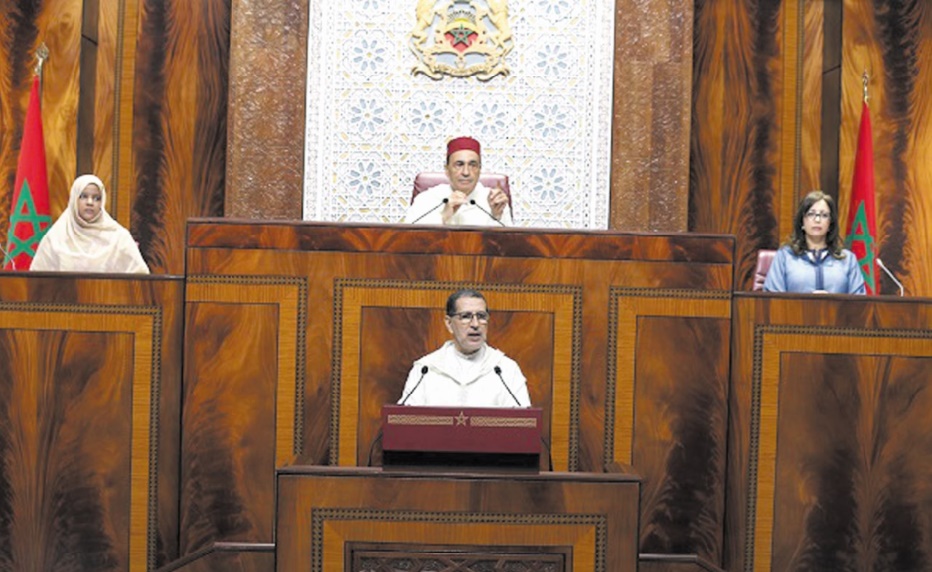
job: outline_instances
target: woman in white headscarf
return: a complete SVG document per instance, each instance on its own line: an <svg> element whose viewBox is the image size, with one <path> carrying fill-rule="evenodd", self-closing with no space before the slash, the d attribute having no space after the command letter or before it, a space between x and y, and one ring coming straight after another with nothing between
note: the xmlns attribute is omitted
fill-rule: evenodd
<svg viewBox="0 0 932 572"><path fill-rule="evenodd" d="M106 211L106 190L101 180L93 175L82 175L75 180L71 188L68 206L42 239L30 267L31 271L46 271L118 273L150 273L148 268L140 253L138 246L128 231L112 218Z"/></svg>

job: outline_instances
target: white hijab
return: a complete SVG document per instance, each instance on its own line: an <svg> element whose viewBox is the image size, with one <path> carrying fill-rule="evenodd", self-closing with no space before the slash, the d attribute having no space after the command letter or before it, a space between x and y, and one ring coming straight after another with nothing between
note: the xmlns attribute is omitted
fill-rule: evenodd
<svg viewBox="0 0 932 572"><path fill-rule="evenodd" d="M137 245L128 231L106 212L106 190L101 180L93 175L82 175L75 180L71 188L68 207L48 231L41 241L31 265L30 270L79 272L122 273L149 273L149 269L142 258ZM96 185L101 193L101 210L91 222L83 220L79 213L78 198L88 185Z"/></svg>

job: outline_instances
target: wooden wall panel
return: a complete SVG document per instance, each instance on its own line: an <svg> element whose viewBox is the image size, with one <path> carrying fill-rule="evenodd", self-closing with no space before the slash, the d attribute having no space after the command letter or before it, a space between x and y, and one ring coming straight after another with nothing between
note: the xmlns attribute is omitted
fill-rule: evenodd
<svg viewBox="0 0 932 572"><path fill-rule="evenodd" d="M724 517L728 374L730 327L730 301L727 295L714 299L664 297L661 292L653 297L639 298L632 306L632 324L619 324L619 348L623 347L621 340L630 328L632 341L635 345L633 364L630 354L618 353L619 370L630 368L628 372L616 371L614 389L616 409L614 431L605 433L614 437L614 461L634 467L643 476L642 496L641 551L670 554L696 554L719 565L724 538Z"/></svg>
<svg viewBox="0 0 932 572"><path fill-rule="evenodd" d="M144 571L177 557L181 318L182 281L175 279L141 279L35 276L21 277L8 274L0 277L0 475L4 494L0 509L0 568L22 570L79 569Z"/></svg>
<svg viewBox="0 0 932 572"><path fill-rule="evenodd" d="M862 103L861 75L866 69L872 76L870 87L878 225L878 255L905 285L908 294L916 296L932 296L932 167L928 151L932 143L932 100L926 88L932 81L932 6L925 2L907 3L879 0L868 3L846 0L843 31L842 112L839 184L842 191L840 203L843 213L847 211ZM887 277L881 276L881 292L892 294L898 289Z"/></svg>
<svg viewBox="0 0 932 572"><path fill-rule="evenodd" d="M932 362L932 320L928 300L873 300L855 297L737 295L735 303L733 330L727 508L726 570L815 569L864 569L917 570L929 567L932 491L927 484L932 450L927 412L932 406L928 385Z"/></svg>
<svg viewBox="0 0 932 572"><path fill-rule="evenodd" d="M784 130L793 130L793 125L784 123L783 87L793 88L782 83L796 63L787 49L797 39L795 21L785 21L784 7L797 4L797 0L786 2L702 2L696 4L690 171L689 230L695 232L722 232L739 236L736 253L736 285L750 285L758 248L775 248L783 230L779 223L796 202L793 191L784 197L786 176L792 184L793 165L784 163L784 153L793 153L793 148L783 148L780 143Z"/></svg>
<svg viewBox="0 0 932 572"><path fill-rule="evenodd" d="M18 157L35 62L35 50L43 41L49 48L50 54L43 71L42 115L46 149L50 203L53 219L67 206L68 191L73 180L76 163L76 133L75 113L78 100L78 85L82 0L51 0L44 2L16 0L0 4L0 117L0 233L5 248Z"/></svg>
<svg viewBox="0 0 932 572"><path fill-rule="evenodd" d="M419 475L412 473L314 467L295 467L282 470L278 477L277 570L348 570L399 569L409 563L420 569L440 569L426 562L445 562L445 569L468 571L490 570L489 561L497 562L495 569L542 569L570 572L605 572L637 569L637 478L626 475L580 475L545 473L539 475L475 476L460 474ZM358 552L369 553L366 566L353 557Z"/></svg>
<svg viewBox="0 0 932 572"><path fill-rule="evenodd" d="M230 8L230 0L207 0L193 3L158 0L137 0L139 7L133 118L134 185L129 198L132 202L132 229L151 268L156 272L182 272L184 268L184 231L186 219L192 216L218 216L223 214L223 193L226 164L226 133Z"/></svg>
<svg viewBox="0 0 932 572"><path fill-rule="evenodd" d="M555 470L599 471L616 462L630 464L636 453L646 464L645 478L652 483L651 530L644 541L680 552L701 552L706 558L720 559L722 494L710 493L723 480L724 412L732 240L711 236L475 230L412 229L408 227L320 224L248 224L237 221L194 221L190 227L188 307L198 342L187 344L192 355L223 347L222 356L209 362L196 357L186 372L186 396L195 383L215 401L193 400L184 420L226 423L205 411L234 411L237 394L225 388L247 387L257 379L277 379L274 391L263 383L262 400L275 399L276 420L261 427L259 416L248 421L249 447L275 448L277 468L292 463L366 465L378 426L380 405L397 401L412 361L440 345L449 336L442 327L442 308L448 293L468 284L484 290L495 316L489 342L518 360L529 380L533 402L544 407ZM231 509L249 523L248 541L269 540L252 534L269 527L272 517L265 509L244 504ZM710 440L707 458L681 459L676 452L690 430ZM190 550L228 533L223 527L237 519L219 519L182 544ZM703 499L669 521L662 519L675 488ZM244 483L214 473L214 482L198 481L198 487L228 491L225 497L242 501ZM229 306L232 315L260 302L278 308L278 313L249 313L252 334L222 315ZM635 422L664 425L677 435L633 440ZM692 374L682 389L684 397L671 407L666 404L676 376L688 369ZM185 448L184 466L198 465L217 451ZM715 413L698 420L686 396L706 400ZM232 452L224 438L217 458L246 458L248 451ZM273 490L272 471L249 487ZM262 377L241 362L262 359ZM278 351L270 343L271 332L277 332ZM667 370L663 364L683 364Z"/></svg>

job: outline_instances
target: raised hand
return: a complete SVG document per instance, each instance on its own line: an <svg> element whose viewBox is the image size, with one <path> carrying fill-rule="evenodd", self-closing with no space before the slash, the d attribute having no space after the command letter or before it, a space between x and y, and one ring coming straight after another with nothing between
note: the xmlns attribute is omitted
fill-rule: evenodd
<svg viewBox="0 0 932 572"><path fill-rule="evenodd" d="M504 211L508 203L508 198L505 192L500 186L496 186L496 188L492 189L489 194L489 202L492 215L496 220L500 220Z"/></svg>

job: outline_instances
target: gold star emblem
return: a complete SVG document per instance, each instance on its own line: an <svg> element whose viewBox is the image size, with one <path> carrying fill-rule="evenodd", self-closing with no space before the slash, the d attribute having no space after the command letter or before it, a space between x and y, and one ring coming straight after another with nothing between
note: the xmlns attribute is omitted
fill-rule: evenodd
<svg viewBox="0 0 932 572"><path fill-rule="evenodd" d="M466 422L469 418L461 411L459 415L455 418L457 422L456 425L458 426L462 425L465 426Z"/></svg>

